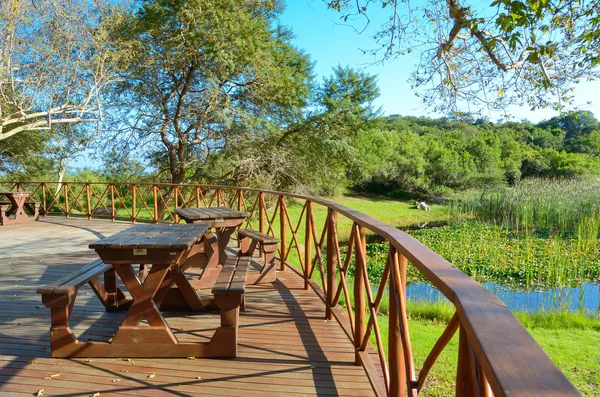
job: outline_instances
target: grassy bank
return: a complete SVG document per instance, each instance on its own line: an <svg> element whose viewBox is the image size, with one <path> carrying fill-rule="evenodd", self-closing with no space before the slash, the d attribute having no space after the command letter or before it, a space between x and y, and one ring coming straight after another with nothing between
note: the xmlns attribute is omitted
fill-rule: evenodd
<svg viewBox="0 0 600 397"><path fill-rule="evenodd" d="M597 317L591 318L579 313L514 313L537 342L564 373L585 396L597 396L600 392L600 321ZM431 349L445 328L454 311L450 304L408 303L409 326L414 358L417 373ZM442 353L428 377L424 392L427 396L447 396L454 395L454 385L456 373L458 339L456 335ZM387 338L388 320L387 316L379 316L378 320L386 350L387 348Z"/></svg>

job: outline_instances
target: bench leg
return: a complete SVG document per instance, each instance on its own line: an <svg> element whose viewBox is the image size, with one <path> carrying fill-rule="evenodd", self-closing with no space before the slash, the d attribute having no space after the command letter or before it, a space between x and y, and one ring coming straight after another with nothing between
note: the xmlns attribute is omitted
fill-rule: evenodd
<svg viewBox="0 0 600 397"><path fill-rule="evenodd" d="M225 354L224 357L237 357L238 328L240 307L244 300L244 293L234 294L231 293L228 295L215 294L215 303L220 310L221 320L221 325L214 335L231 334L229 337L220 339L221 348Z"/></svg>
<svg viewBox="0 0 600 397"><path fill-rule="evenodd" d="M52 294L46 294L42 295L42 301L45 306L51 309L51 318L50 339L52 356L59 355L60 349L77 343L77 340L70 328L69 321L72 311L73 305L75 301L77 290L70 293L58 295Z"/></svg>

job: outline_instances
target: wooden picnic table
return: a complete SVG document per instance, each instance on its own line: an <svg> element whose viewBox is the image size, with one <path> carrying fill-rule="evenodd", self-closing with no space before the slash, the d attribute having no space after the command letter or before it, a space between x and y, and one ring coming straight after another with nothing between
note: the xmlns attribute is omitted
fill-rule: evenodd
<svg viewBox="0 0 600 397"><path fill-rule="evenodd" d="M178 208L174 211L187 223L205 223L216 230L219 250L219 263L224 264L227 258L226 249L232 235L235 231L237 227L243 223L249 215L247 212L233 210L226 207L209 207L207 208Z"/></svg>
<svg viewBox="0 0 600 397"><path fill-rule="evenodd" d="M203 243L205 234L210 233L208 224L146 225L135 226L89 245L100 256L101 260L91 263L72 275L58 281L58 285L49 285L39 289L45 305L53 309L52 316L51 340L53 357L232 357L236 356L237 336L237 323L245 286L247 263L242 262L242 258L233 258L213 283L213 295L202 300L185 274L187 257ZM86 282L90 283L94 291L109 311L121 309L128 311L111 342L79 342L70 331L68 321L78 288ZM198 311L218 308L221 312L221 324L209 342L189 343L179 343L161 312L163 302L168 299L179 308ZM137 264L150 265L149 273L142 279L138 278L133 266ZM117 274L133 299L128 299L117 287ZM99 274L104 274L104 287L98 279ZM144 317L149 325L139 325Z"/></svg>
<svg viewBox="0 0 600 397"><path fill-rule="evenodd" d="M26 202L30 197L30 192L20 192L0 191L0 225L9 225L23 222L34 221L39 218L39 204L34 202Z"/></svg>

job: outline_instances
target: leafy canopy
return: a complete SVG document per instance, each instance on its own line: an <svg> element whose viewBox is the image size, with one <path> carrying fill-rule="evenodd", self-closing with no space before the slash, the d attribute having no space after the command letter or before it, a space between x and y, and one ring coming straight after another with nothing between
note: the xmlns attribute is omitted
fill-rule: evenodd
<svg viewBox="0 0 600 397"><path fill-rule="evenodd" d="M385 8L387 18L374 38L378 45L374 52L386 59L415 52L419 57L419 63L412 76L413 87L418 89L425 102L443 111L457 111L467 106L471 113L484 107L503 109L512 104L525 104L532 108L551 107L561 110L573 102L573 84L598 77L597 68L600 61L600 1L542 0L493 0L489 1L461 0L427 0L415 3L404 0L325 0L329 7L340 12L344 21L356 21L356 16L363 17L368 25L370 16L380 13L373 8Z"/></svg>

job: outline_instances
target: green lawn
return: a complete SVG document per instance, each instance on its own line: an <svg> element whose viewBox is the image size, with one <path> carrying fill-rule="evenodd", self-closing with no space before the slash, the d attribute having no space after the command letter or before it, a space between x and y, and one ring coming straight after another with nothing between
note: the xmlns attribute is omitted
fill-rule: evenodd
<svg viewBox="0 0 600 397"><path fill-rule="evenodd" d="M576 313L564 316L562 320L556 321L556 315L529 315L520 313L516 316L523 322L528 331L543 349L584 396L598 396L600 392L600 325L598 318L592 319ZM442 318L430 317L431 313L423 315L423 304L419 307L410 309L408 314L414 317L409 322L411 341L417 374L429 352L445 328L450 315L443 314ZM457 361L458 338L456 334L439 358L429 375L423 393L429 396L446 396L453 395ZM387 338L388 318L381 315L378 319L384 342L387 349ZM436 312L435 308L429 307L429 312ZM442 313L451 313L446 309L441 309Z"/></svg>

